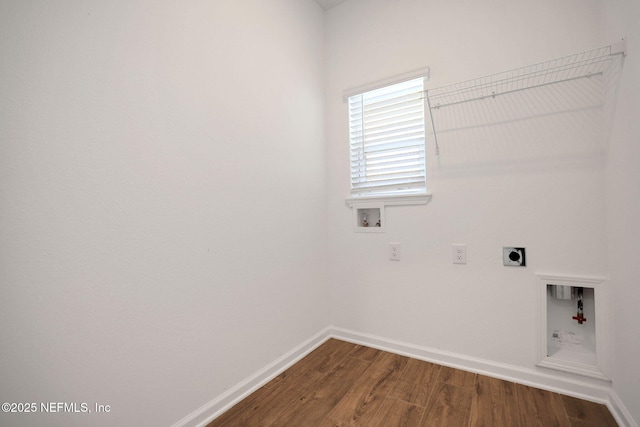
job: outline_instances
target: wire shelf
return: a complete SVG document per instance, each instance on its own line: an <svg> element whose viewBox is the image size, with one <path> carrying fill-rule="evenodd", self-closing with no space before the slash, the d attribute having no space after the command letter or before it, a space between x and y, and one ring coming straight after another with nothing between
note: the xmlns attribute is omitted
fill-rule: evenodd
<svg viewBox="0 0 640 427"><path fill-rule="evenodd" d="M578 53L547 61L502 72L453 84L427 90L426 98L433 127L433 111L448 106L495 97L506 94L578 79L588 78L605 73L608 61L618 54L625 54L617 46L615 51L610 45L603 47ZM438 150L436 137L436 150Z"/></svg>

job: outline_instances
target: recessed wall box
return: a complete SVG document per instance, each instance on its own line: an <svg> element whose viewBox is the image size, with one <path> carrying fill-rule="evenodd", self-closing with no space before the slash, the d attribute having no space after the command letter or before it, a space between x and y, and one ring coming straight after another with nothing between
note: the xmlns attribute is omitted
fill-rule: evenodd
<svg viewBox="0 0 640 427"><path fill-rule="evenodd" d="M539 292L538 339L538 361L537 366L609 381L607 373L609 364L608 352L611 348L607 337L609 329L607 310L609 306L608 290L605 279L548 275L538 275Z"/></svg>
<svg viewBox="0 0 640 427"><path fill-rule="evenodd" d="M384 204L361 204L353 207L353 230L356 232L384 232L386 224L384 212L385 208Z"/></svg>
<svg viewBox="0 0 640 427"><path fill-rule="evenodd" d="M521 247L503 247L503 266L526 266L525 248Z"/></svg>

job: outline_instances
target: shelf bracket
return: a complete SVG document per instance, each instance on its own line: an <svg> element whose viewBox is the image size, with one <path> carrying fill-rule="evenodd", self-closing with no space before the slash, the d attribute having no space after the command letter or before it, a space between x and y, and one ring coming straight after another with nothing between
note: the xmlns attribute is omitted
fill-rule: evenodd
<svg viewBox="0 0 640 427"><path fill-rule="evenodd" d="M435 154L439 156L439 148L435 126L433 116L431 104L430 102L428 90L426 90L425 93L426 100L427 102L427 106L429 113L432 130L433 135L435 144Z"/></svg>

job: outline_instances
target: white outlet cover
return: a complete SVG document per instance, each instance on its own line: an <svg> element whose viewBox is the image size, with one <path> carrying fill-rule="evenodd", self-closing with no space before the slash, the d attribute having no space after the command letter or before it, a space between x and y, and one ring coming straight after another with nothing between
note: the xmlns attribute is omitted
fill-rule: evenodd
<svg viewBox="0 0 640 427"><path fill-rule="evenodd" d="M452 247L452 262L455 264L466 264L467 262L466 244L453 244Z"/></svg>
<svg viewBox="0 0 640 427"><path fill-rule="evenodd" d="M401 257L401 246L399 242L390 242L389 245L389 260L398 261L400 261Z"/></svg>

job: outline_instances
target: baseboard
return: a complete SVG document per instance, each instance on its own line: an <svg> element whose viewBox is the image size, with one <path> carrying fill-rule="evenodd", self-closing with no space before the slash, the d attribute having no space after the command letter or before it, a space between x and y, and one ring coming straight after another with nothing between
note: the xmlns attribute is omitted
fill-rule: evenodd
<svg viewBox="0 0 640 427"><path fill-rule="evenodd" d="M174 424L172 427L200 427L204 426L246 397L274 378L330 338L330 334L331 328L326 328L288 352L276 360L203 406Z"/></svg>
<svg viewBox="0 0 640 427"><path fill-rule="evenodd" d="M607 405L619 425L629 427L639 427L628 410L627 409L616 392L615 390L611 390L610 397L610 401Z"/></svg>
<svg viewBox="0 0 640 427"><path fill-rule="evenodd" d="M623 403L610 385L601 385L594 381L565 378L531 369L506 364L398 341L373 335L335 327L328 327L315 335L218 397L176 423L171 427L202 427L288 368L330 338L334 338L454 368L468 371L571 396L607 405L619 425L627 427L638 427Z"/></svg>
<svg viewBox="0 0 640 427"><path fill-rule="evenodd" d="M529 369L459 354L397 341L373 335L360 333L355 331L334 327L329 330L331 337L374 348L450 367L493 377L582 399L604 404L607 406L619 425L627 427L638 427L626 408L610 385L601 385L594 381L558 377L557 375L543 373L533 369Z"/></svg>

